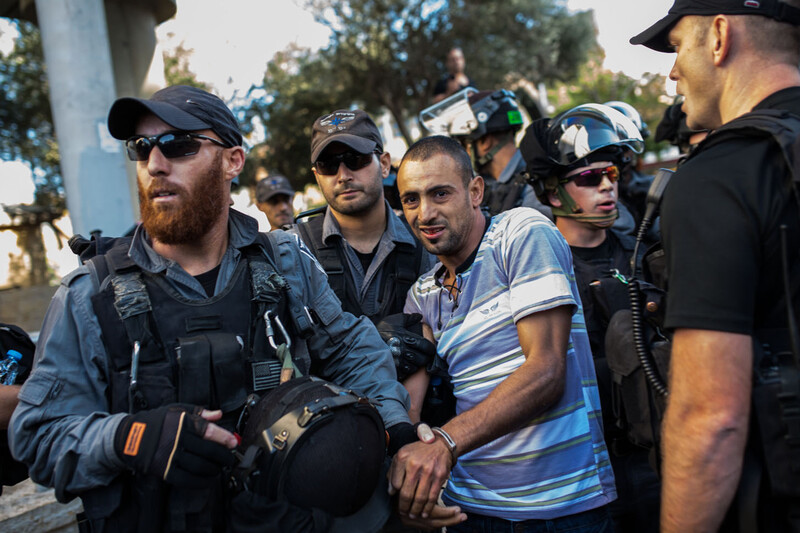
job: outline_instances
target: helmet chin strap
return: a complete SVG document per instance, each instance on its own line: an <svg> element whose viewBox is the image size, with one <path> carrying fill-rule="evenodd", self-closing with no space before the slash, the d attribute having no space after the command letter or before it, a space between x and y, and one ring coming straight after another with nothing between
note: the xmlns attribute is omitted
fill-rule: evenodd
<svg viewBox="0 0 800 533"><path fill-rule="evenodd" d="M619 212L617 208L604 215L592 215L584 213L575 201L567 192L560 183L555 190L556 194L562 205L561 207L551 207L554 216L560 216L570 218L588 223L602 229L612 226L615 221L619 216Z"/></svg>
<svg viewBox="0 0 800 533"><path fill-rule="evenodd" d="M473 140L472 145L473 159L476 165L476 169L480 170L482 166L483 167L492 161L494 157L508 142L504 143L499 143L489 150L487 153L480 157L478 156L477 149L475 142Z"/></svg>

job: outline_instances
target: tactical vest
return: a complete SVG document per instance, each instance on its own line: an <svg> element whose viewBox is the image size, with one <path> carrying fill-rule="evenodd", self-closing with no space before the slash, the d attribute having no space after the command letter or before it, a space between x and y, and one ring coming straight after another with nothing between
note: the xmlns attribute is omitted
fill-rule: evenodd
<svg viewBox="0 0 800 533"><path fill-rule="evenodd" d="M243 257L222 293L203 300L190 300L182 296L160 276L144 272L127 254L131 239L122 239L103 254L87 259L100 290L92 298L92 304L101 327L103 343L109 356L108 400L111 413L134 412L177 402L194 404L223 411L222 427L234 431L238 416L250 393L265 393L279 385L281 365L276 356L277 346L308 335L293 317L296 302L284 278L276 272L271 243L263 234L254 244L242 249ZM116 478L109 486L81 494L87 519L78 525L82 531L133 531L138 524L138 531L225 531L226 481L222 475L218 483L207 488L179 489L152 478L127 472Z"/></svg>
<svg viewBox="0 0 800 533"><path fill-rule="evenodd" d="M758 503L773 498L800 499L800 344L796 312L800 298L800 249L785 244L800 241L800 118L786 111L766 109L748 113L715 130L703 144L704 148L737 137L771 139L779 146L789 173L786 184L787 201L796 203L799 222L791 227L777 225L779 213L765 227L772 230L762 245L763 250L777 250L773 256L764 258L764 264L783 264L785 285L778 300L761 301L756 310L756 330L753 335L754 353L751 428L736 507L740 531L758 531ZM659 392L645 376L635 356L630 335L630 312L623 311L614 316L607 334L606 349L620 392L623 420L634 443L658 450L660 438L660 424L666 404L666 387ZM652 264L644 279L656 284L643 283L637 302L643 316L644 334L648 343L655 379L665 384L669 362L670 341L662 332L665 292L658 287L665 287L663 253L657 245L645 257L645 264ZM696 150L687 159L699 154Z"/></svg>
<svg viewBox="0 0 800 533"><path fill-rule="evenodd" d="M482 203L482 208L492 216L496 215L522 205L522 201L527 181L522 173L516 172L508 182L501 183L497 179L491 178L484 178L484 195Z"/></svg>
<svg viewBox="0 0 800 533"><path fill-rule="evenodd" d="M395 247L388 256L380 274L381 278L379 308L374 314L369 315L364 312L358 298L358 291L355 286L352 276L345 267L348 263L341 236L336 235L329 239L333 243L327 244L322 240L324 216L319 215L297 225L299 235L326 272L331 288L342 303L343 310L357 316L365 315L375 324L386 316L402 312L408 292L420 273L423 254L422 246L418 242L415 246L405 243L395 243Z"/></svg>

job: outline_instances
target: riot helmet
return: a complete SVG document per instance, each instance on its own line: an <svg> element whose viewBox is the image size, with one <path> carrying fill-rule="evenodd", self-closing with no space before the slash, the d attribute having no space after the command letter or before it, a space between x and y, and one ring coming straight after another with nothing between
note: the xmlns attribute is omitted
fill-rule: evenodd
<svg viewBox="0 0 800 533"><path fill-rule="evenodd" d="M248 408L242 435L243 458L237 467L234 478L242 487L273 500L286 500L300 507L321 509L335 516L353 515L366 504L378 485L385 454L386 438L383 422L371 400L312 375L284 382Z"/></svg>
<svg viewBox="0 0 800 533"><path fill-rule="evenodd" d="M513 92L503 89L493 91L482 91L472 95L468 99L471 110L475 118L474 129L465 135L454 134L453 137L463 137L467 140L472 141L479 139L489 133L512 131L518 131L523 123L521 114Z"/></svg>
<svg viewBox="0 0 800 533"><path fill-rule="evenodd" d="M640 113L631 105L622 101L609 101L602 104L611 107L619 111L632 121L639 131L643 140L648 138L650 135L650 131L647 125L642 118Z"/></svg>
<svg viewBox="0 0 800 533"><path fill-rule="evenodd" d="M488 133L519 130L524 122L513 92L503 89L492 91L478 91L471 87L467 87L444 100L421 111L419 116L421 124L431 133L444 135L471 141L482 137Z"/></svg>
<svg viewBox="0 0 800 533"><path fill-rule="evenodd" d="M552 119L539 119L530 124L520 144L520 150L526 165L528 180L541 202L552 207L554 215L581 219L602 227L610 225L608 218L616 218L617 212L601 219L584 214L565 190L562 178L570 171L598 161L609 161L620 167L626 163L625 148L640 154L644 147L643 139L633 122L620 112L608 106L597 104L584 104L569 110ZM562 202L562 207L553 207L548 196L552 191Z"/></svg>

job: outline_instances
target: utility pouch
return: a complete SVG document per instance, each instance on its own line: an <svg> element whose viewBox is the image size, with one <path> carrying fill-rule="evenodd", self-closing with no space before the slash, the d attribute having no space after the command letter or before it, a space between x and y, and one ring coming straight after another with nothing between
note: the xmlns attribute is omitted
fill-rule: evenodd
<svg viewBox="0 0 800 533"><path fill-rule="evenodd" d="M606 336L606 357L612 380L612 412L619 427L625 431L628 438L632 443L647 448L657 448L660 436L660 426L666 405L666 398L655 392L649 385L637 353L632 332L631 310L621 310L614 314L609 325ZM658 336L650 327L646 327L646 337L658 373L663 376L667 376L671 346L670 342Z"/></svg>
<svg viewBox="0 0 800 533"><path fill-rule="evenodd" d="M594 309L598 310L602 324L605 328L616 311L630 308L627 285L623 278L619 277L615 277L613 272L609 272L609 274L593 281L589 286L594 305ZM615 275L619 276L618 271Z"/></svg>
<svg viewBox="0 0 800 533"><path fill-rule="evenodd" d="M800 373L794 362L793 356L785 341L781 342L779 336L769 336L763 330L757 333L758 340L754 344L754 376L752 396L754 416L763 455L773 497L800 498L800 425ZM782 330L785 339L787 330Z"/></svg>
<svg viewBox="0 0 800 533"><path fill-rule="evenodd" d="M179 402L196 405L207 406L212 409L220 409L225 413L230 412L244 405L247 395L246 381L242 353L243 346L240 337L228 333L212 332L201 335L179 338L176 351L179 373Z"/></svg>

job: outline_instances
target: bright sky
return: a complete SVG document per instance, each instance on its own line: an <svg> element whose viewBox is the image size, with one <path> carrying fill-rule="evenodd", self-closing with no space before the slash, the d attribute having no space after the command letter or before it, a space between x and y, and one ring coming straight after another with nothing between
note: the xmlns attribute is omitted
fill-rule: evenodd
<svg viewBox="0 0 800 533"><path fill-rule="evenodd" d="M293 42L308 47L320 47L328 42L328 31L319 24L293 0L226 0L223 10L217 0L177 0L178 11L175 18L162 24L157 30L160 41L169 49L183 42L185 48L195 50L189 65L200 79L212 83L223 97L230 98L236 91L240 96L252 85L261 83L267 63L275 53ZM639 77L645 72L656 72L667 76L674 56L652 51L643 47L630 45L628 39L665 15L673 0L567 0L568 7L573 10L594 9L596 22L599 30L598 40L606 52L606 67L613 71L621 71L633 77Z"/></svg>

